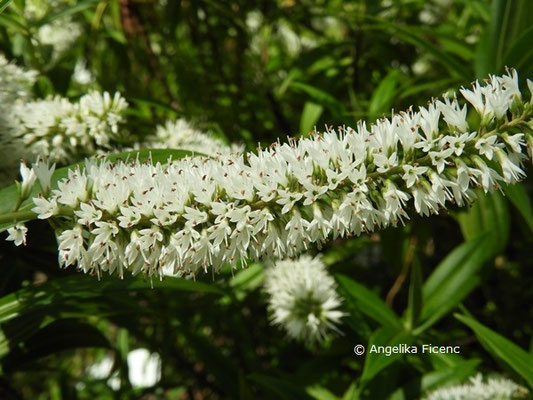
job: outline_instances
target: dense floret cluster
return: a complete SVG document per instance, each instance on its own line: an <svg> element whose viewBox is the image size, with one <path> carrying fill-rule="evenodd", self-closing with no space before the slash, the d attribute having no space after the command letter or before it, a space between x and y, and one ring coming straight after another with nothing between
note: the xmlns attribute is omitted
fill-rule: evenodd
<svg viewBox="0 0 533 400"><path fill-rule="evenodd" d="M511 400L528 398L528 390L524 387L520 386L511 380L499 377L497 378L489 378L485 381L480 373L473 377L471 377L468 383L460 385L442 388L431 392L422 399L425 400Z"/></svg>
<svg viewBox="0 0 533 400"><path fill-rule="evenodd" d="M163 266L179 273L192 273L211 266L216 270L227 263L235 266L240 260L295 257L314 243L319 246L330 238L358 235L401 223L413 212L426 216L437 213L450 204L462 206L474 200L476 187L489 193L503 183L513 183L524 177L523 163L533 148L532 127L533 105L522 100L516 71L502 77L493 77L483 86L476 82L472 90L460 90L479 113L478 121L471 124L467 119L467 105L461 106L455 98L431 101L427 107L400 113L369 126L360 121L355 129L344 127L307 138L274 144L270 148L253 153L220 156L214 159L186 158L163 165L137 162L115 163L104 161L88 161L84 168L72 170L48 198L36 198L34 211L42 219L53 218L58 234L61 266L77 265L86 272L116 272L121 276L127 271L161 276Z"/></svg>
<svg viewBox="0 0 533 400"><path fill-rule="evenodd" d="M268 307L271 314L271 320L273 324L283 327L287 334L292 338L310 343L315 343L324 340L332 330L337 330L336 326L340 321L343 314L339 309L341 301L335 290L336 286L334 279L328 274L325 266L319 257L313 258L307 254L296 260L285 260L276 262L274 266L267 269L264 287L268 297Z"/></svg>

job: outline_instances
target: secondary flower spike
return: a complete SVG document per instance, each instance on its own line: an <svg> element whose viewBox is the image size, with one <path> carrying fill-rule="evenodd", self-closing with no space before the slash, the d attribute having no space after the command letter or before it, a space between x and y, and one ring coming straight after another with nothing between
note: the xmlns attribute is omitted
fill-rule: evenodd
<svg viewBox="0 0 533 400"><path fill-rule="evenodd" d="M70 170L69 174L48 197L35 198L33 211L42 219L54 219L59 245L59 259L62 266L76 265L84 271L117 273L122 277L125 271L162 276L162 266L187 275L212 266L216 270L228 263L234 266L250 259L295 257L314 243L319 246L330 238L358 235L401 223L414 212L428 217L451 204L463 206L475 199L473 189L479 187L488 192L498 188L501 183L514 183L525 176L523 163L532 151L533 105L523 100L518 87L518 76L514 70L502 77L493 76L483 84L476 82L473 91L462 89L462 94L472 103L479 116L467 121L467 109L454 97L434 101L416 111L411 109L370 125L360 121L355 129L343 127L284 144L278 143L256 153L225 155L214 158L187 158L170 162L166 165L135 162L88 161L83 168Z"/></svg>
<svg viewBox="0 0 533 400"><path fill-rule="evenodd" d="M268 307L271 314L271 320L273 324L282 326L290 337L310 343L320 342L325 339L331 330L338 331L336 327L343 315L339 308L341 301L335 290L336 286L334 279L328 275L325 265L319 258L313 258L307 254L296 260L287 260L279 261L272 267L267 269L264 287L268 297Z"/></svg>

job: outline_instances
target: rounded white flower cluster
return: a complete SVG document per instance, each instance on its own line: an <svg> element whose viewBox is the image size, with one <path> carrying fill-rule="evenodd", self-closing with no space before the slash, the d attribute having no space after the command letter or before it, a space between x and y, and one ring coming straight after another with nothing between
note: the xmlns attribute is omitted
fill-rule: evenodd
<svg viewBox="0 0 533 400"><path fill-rule="evenodd" d="M284 144L277 143L257 153L226 155L214 159L186 158L165 165L134 162L118 163L90 161L81 169L71 171L49 198L36 198L34 211L42 219L53 218L58 231L60 265L77 265L85 271L130 272L161 275L163 266L176 272L192 273L212 266L216 270L227 263L235 266L238 262L269 257L281 259L298 255L314 243L319 246L330 238L358 235L403 222L412 211L422 215L435 214L450 204L463 205L474 200L474 188L492 191L501 183L514 183L524 176L525 148L533 150L533 105L521 100L516 73L502 77L492 77L483 88L477 84L473 92L462 90L467 98L482 91L483 116L473 130L466 119L467 109L456 100L432 101L427 108L400 113L368 127L364 122L359 122L356 129L342 128ZM501 103L507 112L500 113Z"/></svg>
<svg viewBox="0 0 533 400"><path fill-rule="evenodd" d="M94 91L81 97L78 103L72 103L68 99L57 97L41 100L14 103L10 110L12 114L9 125L5 130L3 142L19 148L18 155L33 161L39 155L47 157L51 160L61 162L67 162L79 159L81 157L95 154L98 149L110 147L111 140L119 135L119 126L123 119L123 112L127 106L126 100L117 93L113 96L106 92L102 93Z"/></svg>
<svg viewBox="0 0 533 400"><path fill-rule="evenodd" d="M141 147L150 148L167 148L187 150L193 152L197 152L209 156L213 156L232 153L243 152L243 146L233 144L229 146L219 139L196 129L185 119L181 118L174 121L168 121L163 125L157 126L155 135L147 137Z"/></svg>
<svg viewBox="0 0 533 400"><path fill-rule="evenodd" d="M32 70L26 70L17 66L16 64L10 62L0 53L0 102L3 107L12 103L17 99L27 99L31 97L31 88L35 83L37 76L37 72ZM6 117L3 114L0 118Z"/></svg>
<svg viewBox="0 0 533 400"><path fill-rule="evenodd" d="M271 314L271 320L273 324L282 326L290 337L310 343L315 343L324 340L331 330L338 331L335 325L339 323L341 318L344 314L338 310L341 300L335 290L336 286L334 279L328 275L325 265L319 258L313 258L307 254L296 260L289 260L279 261L273 266L267 269L264 285L265 290L268 295L268 307Z"/></svg>
<svg viewBox="0 0 533 400"><path fill-rule="evenodd" d="M478 374L474 377L471 377L468 383L461 385L443 388L431 392L422 399L427 400L512 400L528 398L529 391L524 387L518 385L512 381L501 377L495 378L489 378L484 382L482 374Z"/></svg>

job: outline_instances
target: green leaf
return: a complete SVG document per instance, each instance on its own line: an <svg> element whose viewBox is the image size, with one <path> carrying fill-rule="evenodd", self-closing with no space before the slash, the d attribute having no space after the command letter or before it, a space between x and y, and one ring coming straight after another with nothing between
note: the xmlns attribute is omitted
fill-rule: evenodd
<svg viewBox="0 0 533 400"><path fill-rule="evenodd" d="M436 322L457 306L481 281L481 274L483 266L492 258L491 248L492 240L488 234L464 243L453 250L437 267L425 283L422 290L423 298L423 305L420 319L423 323L415 332L419 333Z"/></svg>
<svg viewBox="0 0 533 400"><path fill-rule="evenodd" d="M373 347L377 348L379 346L397 346L401 344L411 345L414 339L410 334L400 329L392 327L381 327L376 330L371 337L366 349L366 356L361 379L362 382L367 382L369 381L385 368L404 356L400 353L392 353L389 355L373 351Z"/></svg>
<svg viewBox="0 0 533 400"><path fill-rule="evenodd" d="M266 390L277 398L280 399L293 400L310 400L314 399L298 386L287 380L277 378L267 375L254 373L248 376L249 379L257 383Z"/></svg>
<svg viewBox="0 0 533 400"><path fill-rule="evenodd" d="M401 25L384 19L376 18L377 24L370 26L369 29L385 29L390 31L396 37L408 43L429 54L433 57L447 69L450 75L461 77L468 79L470 73L467 65L465 65L464 60L460 60L448 53L443 51L439 46L434 43L435 37L432 30L426 30L423 28L411 25Z"/></svg>
<svg viewBox="0 0 533 400"><path fill-rule="evenodd" d="M315 386L307 387L306 389L307 393L315 399L318 400L340 400L340 398L327 389L319 385L313 385Z"/></svg>
<svg viewBox="0 0 533 400"><path fill-rule="evenodd" d="M342 103L337 100L334 96L320 89L310 85L300 82L292 82L289 87L296 89L297 91L306 93L310 97L317 103L325 106L329 109L332 114L337 115L342 114L344 107Z"/></svg>
<svg viewBox="0 0 533 400"><path fill-rule="evenodd" d="M390 112L397 90L397 86L402 77L402 76L399 70L393 69L383 78L373 93L369 103L368 112L368 116L369 120L373 121L379 118L382 114L386 114Z"/></svg>
<svg viewBox="0 0 533 400"><path fill-rule="evenodd" d="M44 307L52 308L56 305L70 299L81 299L85 300L98 298L109 293L118 293L122 291L139 290L162 290L183 291L221 295L225 294L221 287L214 284L180 278L167 277L163 280L156 279L148 281L141 277L127 277L121 280L114 277L104 276L99 280L94 276L84 275L80 273L68 277L50 280L43 284L24 288L0 298L0 323L4 323L19 316L36 310L42 311ZM83 303L75 305L79 309L88 306Z"/></svg>
<svg viewBox="0 0 533 400"><path fill-rule="evenodd" d="M28 29L25 25L25 20L18 18L12 14L7 14L3 13L5 14L0 14L0 26L4 26L4 27L12 29L23 34L24 35L28 35Z"/></svg>
<svg viewBox="0 0 533 400"><path fill-rule="evenodd" d="M7 369L51 354L56 354L60 351L67 349L95 347L111 348L109 342L99 329L87 323L72 319L63 319L51 323L40 329L32 331L30 336L21 342L16 343L9 355L2 360L2 366Z"/></svg>
<svg viewBox="0 0 533 400"><path fill-rule="evenodd" d="M77 3L73 5L65 7L58 11L50 14L38 21L35 25L39 27L50 23L58 19L73 15L80 12L92 7L96 5L100 0L84 0Z"/></svg>
<svg viewBox="0 0 533 400"><path fill-rule="evenodd" d="M503 187L504 192L508 198L522 216L524 220L529 227L532 232L533 230L533 209L531 201L525 189L524 188L523 184L515 184L513 185L507 185Z"/></svg>
<svg viewBox="0 0 533 400"><path fill-rule="evenodd" d="M299 131L301 135L306 135L310 133L314 128L323 111L323 106L312 102L307 101L304 106L301 117L300 122L300 131Z"/></svg>
<svg viewBox="0 0 533 400"><path fill-rule="evenodd" d="M0 0L0 13L2 13L9 5L12 1L13 0Z"/></svg>
<svg viewBox="0 0 533 400"><path fill-rule="evenodd" d="M510 215L507 201L500 192L496 192L486 195L478 190L478 198L469 209L459 211L456 216L461 228L463 235L467 241L488 233L491 237L492 243L491 251L494 256L500 253L506 248L508 240L510 228Z"/></svg>
<svg viewBox="0 0 533 400"><path fill-rule="evenodd" d="M339 290L342 291L344 299L354 304L360 311L380 324L384 326L400 328L402 327L402 321L376 294L362 285L341 274L337 274L335 277L339 285Z"/></svg>
<svg viewBox="0 0 533 400"><path fill-rule="evenodd" d="M497 358L502 360L527 381L529 385L533 387L533 356L509 340L470 317L463 315L456 314L455 317L473 330L483 346L487 351Z"/></svg>
<svg viewBox="0 0 533 400"><path fill-rule="evenodd" d="M409 291L407 314L407 325L411 330L418 325L419 317L422 310L422 278L420 262L416 259L414 259L411 269L411 277Z"/></svg>

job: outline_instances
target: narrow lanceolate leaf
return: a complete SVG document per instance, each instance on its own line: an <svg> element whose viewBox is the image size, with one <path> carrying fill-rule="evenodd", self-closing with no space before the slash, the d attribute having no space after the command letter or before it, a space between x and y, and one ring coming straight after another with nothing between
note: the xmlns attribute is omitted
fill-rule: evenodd
<svg viewBox="0 0 533 400"><path fill-rule="evenodd" d="M421 324L417 331L422 331L436 322L454 308L474 289L478 286L482 278L481 274L483 266L492 258L491 253L492 240L488 234L462 244L452 251L437 267L423 286L423 305L420 318Z"/></svg>
<svg viewBox="0 0 533 400"><path fill-rule="evenodd" d="M13 0L0 0L0 13L4 11L9 5L12 1Z"/></svg>
<svg viewBox="0 0 533 400"><path fill-rule="evenodd" d="M491 236L492 244L491 251L494 256L500 253L505 249L508 241L510 228L510 219L508 201L500 192L495 192L485 196L480 190L477 199L470 208L462 210L457 213L457 219L460 225L465 240L471 240L481 235L488 234Z"/></svg>
<svg viewBox="0 0 533 400"><path fill-rule="evenodd" d="M353 303L360 311L380 324L384 326L395 327L399 328L403 326L400 318L395 313L383 300L372 291L368 289L364 286L352 280L346 276L339 274L335 276L335 277L339 285L339 289L346 301Z"/></svg>
<svg viewBox="0 0 533 400"><path fill-rule="evenodd" d="M422 300L422 279L420 262L415 258L411 270L411 277L409 289L408 306L406 314L407 318L407 326L411 329L417 326L422 308L423 305Z"/></svg>
<svg viewBox="0 0 533 400"><path fill-rule="evenodd" d="M382 327L374 332L366 348L366 356L361 381L366 382L373 378L386 367L404 356L398 347L398 352L391 352L389 355L383 352L387 350L380 350L379 347L387 348L391 348L395 346L405 345L409 346L413 343L414 339L410 334L400 329L389 327Z"/></svg>
<svg viewBox="0 0 533 400"><path fill-rule="evenodd" d="M507 364L527 381L529 385L533 387L533 356L509 340L470 317L456 314L455 317L472 329L485 349L494 356Z"/></svg>
<svg viewBox="0 0 533 400"><path fill-rule="evenodd" d="M503 188L505 193L507 197L522 217L524 221L532 232L533 230L533 211L532 202L530 198L523 185L524 184L518 184L516 185L508 185Z"/></svg>

